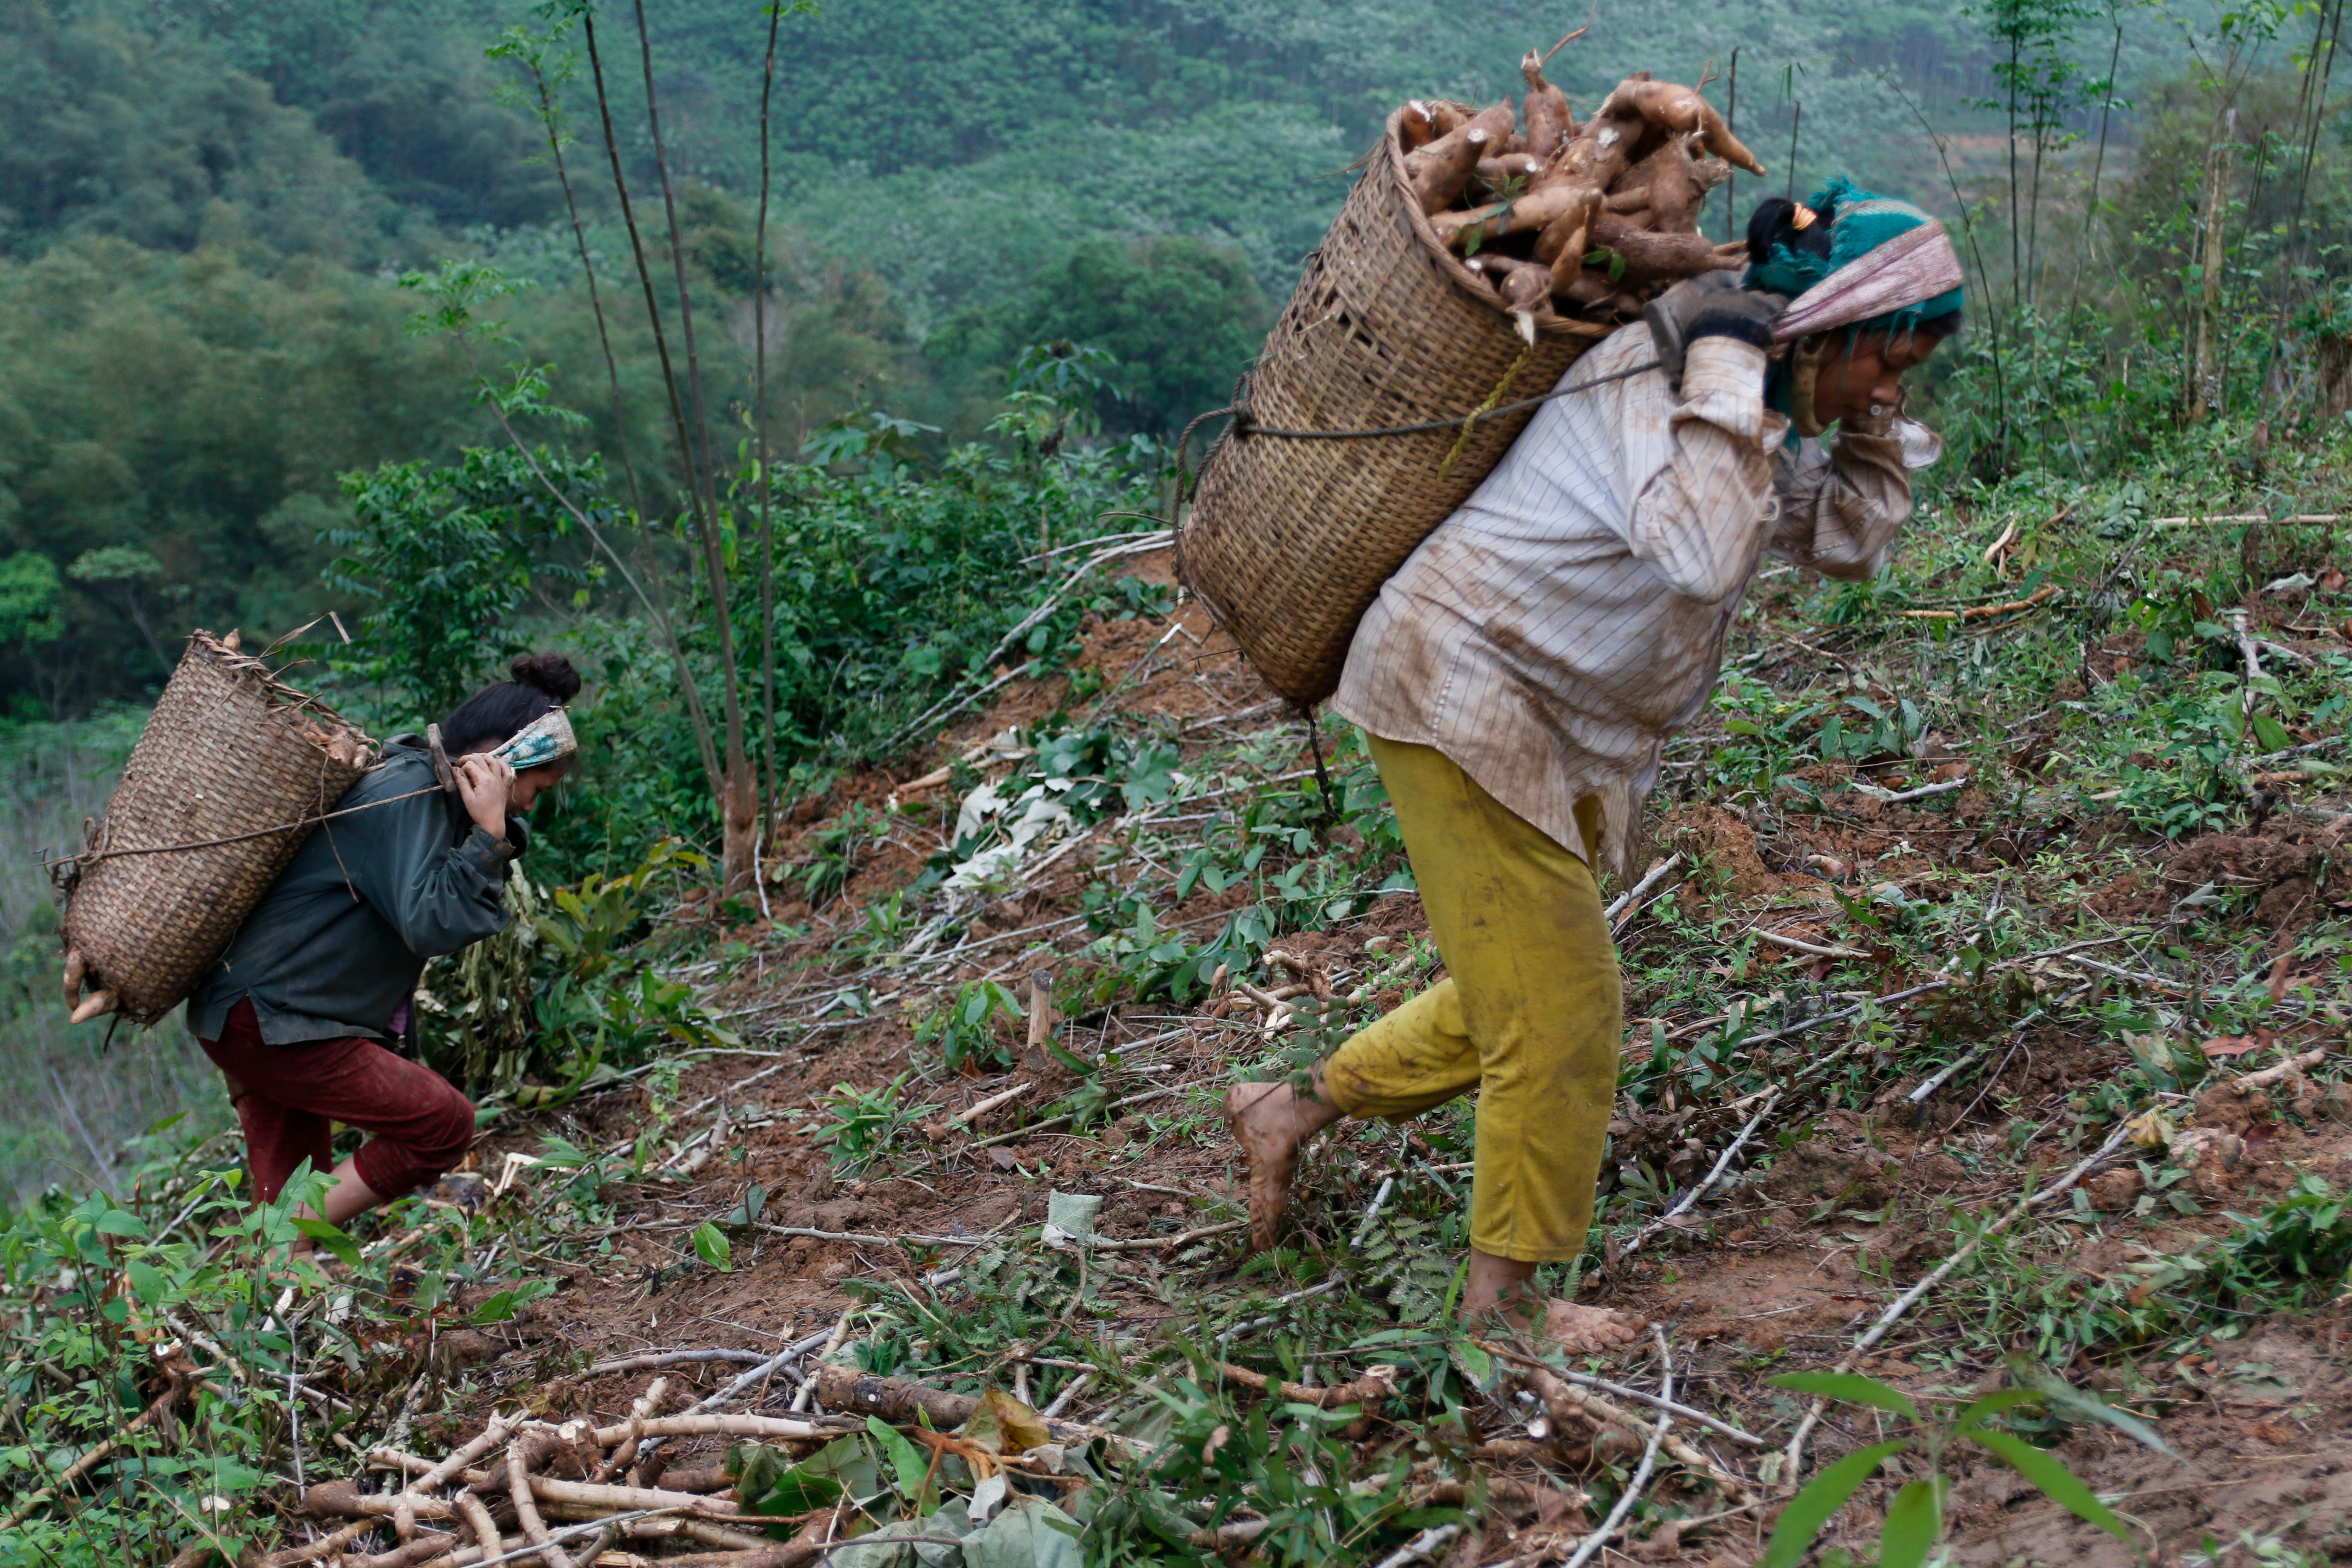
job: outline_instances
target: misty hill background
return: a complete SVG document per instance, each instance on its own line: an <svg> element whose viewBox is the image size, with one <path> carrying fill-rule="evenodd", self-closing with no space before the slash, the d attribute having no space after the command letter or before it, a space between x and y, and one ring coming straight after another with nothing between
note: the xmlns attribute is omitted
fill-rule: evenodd
<svg viewBox="0 0 2352 1568"><path fill-rule="evenodd" d="M10 0L0 16L0 696L21 716L61 717L152 689L187 624L284 629L338 603L319 583L345 470L447 455L485 429L447 343L405 338L397 274L454 255L487 258L539 286L511 311L519 345L593 421L583 441L609 450L616 437L657 466L666 416L644 334L619 320L625 430L606 404L559 185L516 68L484 50L531 12L517 4ZM1587 19L1572 8L1315 0L1011 0L981 8L913 0L843 0L783 22L773 105L772 393L782 444L861 403L968 437L981 431L1021 344L1068 336L1114 354L1122 398L1104 403L1108 433L1164 432L1223 399L1389 108L1411 94L1487 100L1519 89L1516 60ZM1957 136L1948 152L1971 199L2000 166L1995 50L1961 7L1769 3L1729 8L1681 1L1601 12L1552 72L1586 107L1634 68L1688 81L1738 67L1736 121L1774 173L1801 190L1840 169L1949 212L1958 205L1926 126ZM698 288L713 296L712 385L740 388L748 369L762 16L745 5L655 0L647 19ZM2154 105L2185 68L2190 26L2141 9L2082 13L2071 48L2098 75L2113 48L2124 98ZM601 269L624 288L625 251L584 86L565 98L579 139L567 153ZM651 186L633 14L616 7L602 19L614 111L641 189ZM2128 168L2147 115L2127 110L2113 123L2108 171ZM2100 116L2074 110L2087 149Z"/></svg>

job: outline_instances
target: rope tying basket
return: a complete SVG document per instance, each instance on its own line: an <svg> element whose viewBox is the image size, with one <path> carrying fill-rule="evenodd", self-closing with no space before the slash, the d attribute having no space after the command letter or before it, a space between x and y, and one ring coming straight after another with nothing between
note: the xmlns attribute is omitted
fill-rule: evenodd
<svg viewBox="0 0 2352 1568"><path fill-rule="evenodd" d="M1180 574L1221 626L1232 633L1270 688L1301 704L1319 701L1335 689L1356 626L1384 583L1437 525L1460 506L1519 435L1533 411L1488 412L1546 392L1607 328L1566 319L1534 324L1532 343L1491 289L1446 250L1406 181L1398 112L1297 288L1236 400L1235 421L1210 455L1178 551ZM1295 431L1382 431L1376 438L1336 440L1252 437L1252 426ZM1385 427L1433 423L1443 427L1390 435Z"/></svg>
<svg viewBox="0 0 2352 1568"><path fill-rule="evenodd" d="M330 709L276 679L266 663L238 651L235 643L198 629L156 705L101 818L85 825L82 851L50 867L64 899L66 947L79 957L89 986L114 994L118 1010L143 1026L153 1024L184 999L226 949L242 922L322 817L373 763L374 743Z"/></svg>

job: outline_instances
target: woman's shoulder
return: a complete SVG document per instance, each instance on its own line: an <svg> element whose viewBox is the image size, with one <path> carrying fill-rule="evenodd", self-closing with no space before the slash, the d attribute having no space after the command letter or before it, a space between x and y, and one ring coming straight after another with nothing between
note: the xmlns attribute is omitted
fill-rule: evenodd
<svg viewBox="0 0 2352 1568"><path fill-rule="evenodd" d="M428 753L415 736L396 736L385 743L382 761L363 773L341 799L341 808L389 802L402 796L419 796L437 784Z"/></svg>

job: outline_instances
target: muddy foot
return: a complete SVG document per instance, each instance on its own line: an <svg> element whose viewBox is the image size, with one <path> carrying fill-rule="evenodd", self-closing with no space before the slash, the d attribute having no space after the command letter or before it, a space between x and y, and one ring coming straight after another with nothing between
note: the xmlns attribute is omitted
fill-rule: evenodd
<svg viewBox="0 0 2352 1568"><path fill-rule="evenodd" d="M1228 1089L1223 1112L1244 1159L1248 1178L1248 1202L1253 1246L1259 1250L1274 1249L1286 1208L1303 1136L1296 1091L1284 1083L1243 1083Z"/></svg>
<svg viewBox="0 0 2352 1568"><path fill-rule="evenodd" d="M1639 1342L1649 1321L1636 1314L1556 1300L1549 1301L1540 1337L1542 1351L1557 1350L1570 1354L1607 1353Z"/></svg>

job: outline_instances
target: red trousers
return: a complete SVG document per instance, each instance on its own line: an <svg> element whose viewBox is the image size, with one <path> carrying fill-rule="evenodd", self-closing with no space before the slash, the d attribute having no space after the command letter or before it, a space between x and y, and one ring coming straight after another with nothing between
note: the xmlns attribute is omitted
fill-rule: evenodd
<svg viewBox="0 0 2352 1568"><path fill-rule="evenodd" d="M375 1134L355 1155L356 1173L369 1189L388 1202L433 1181L463 1160L475 1131L474 1110L465 1096L436 1072L366 1039L352 1037L277 1047L263 1041L250 1000L239 1002L228 1016L221 1040L199 1042L226 1077L244 1134L257 1198L273 1202L302 1160L322 1173L331 1169L331 1125L337 1121Z"/></svg>

